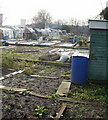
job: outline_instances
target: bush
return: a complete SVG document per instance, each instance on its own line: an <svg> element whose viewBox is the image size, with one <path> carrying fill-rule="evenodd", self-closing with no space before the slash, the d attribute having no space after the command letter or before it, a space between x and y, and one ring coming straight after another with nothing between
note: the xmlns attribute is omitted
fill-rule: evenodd
<svg viewBox="0 0 108 120"><path fill-rule="evenodd" d="M103 10L102 11L100 14L105 20L108 20L108 7L107 7Z"/></svg>
<svg viewBox="0 0 108 120"><path fill-rule="evenodd" d="M2 67L3 69L12 68L13 67L14 59L14 58L11 52L5 51L7 52L3 52L2 55Z"/></svg>

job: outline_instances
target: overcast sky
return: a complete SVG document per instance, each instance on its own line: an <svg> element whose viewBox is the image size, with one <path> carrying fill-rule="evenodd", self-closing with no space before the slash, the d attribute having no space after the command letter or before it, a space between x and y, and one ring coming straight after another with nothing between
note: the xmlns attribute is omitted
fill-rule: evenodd
<svg viewBox="0 0 108 120"><path fill-rule="evenodd" d="M83 20L90 19L94 18L94 17L102 11L102 9L106 7L106 3L108 0L0 0L0 13L3 13L4 15L4 25L16 25L20 24L20 19L26 19L28 23L30 23L32 18L40 9L44 9L48 12L49 12L51 16L52 16L54 20L59 19L68 19L75 18Z"/></svg>

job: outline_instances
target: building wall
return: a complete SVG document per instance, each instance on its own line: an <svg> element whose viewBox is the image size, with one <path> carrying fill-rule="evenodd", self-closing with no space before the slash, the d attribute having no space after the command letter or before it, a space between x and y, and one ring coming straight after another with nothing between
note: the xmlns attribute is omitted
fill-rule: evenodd
<svg viewBox="0 0 108 120"><path fill-rule="evenodd" d="M90 31L91 35L90 40L91 41L90 44L90 55L89 64L88 79L91 80L95 81L108 82L108 28L107 24L108 26L108 21L102 20L90 20Z"/></svg>

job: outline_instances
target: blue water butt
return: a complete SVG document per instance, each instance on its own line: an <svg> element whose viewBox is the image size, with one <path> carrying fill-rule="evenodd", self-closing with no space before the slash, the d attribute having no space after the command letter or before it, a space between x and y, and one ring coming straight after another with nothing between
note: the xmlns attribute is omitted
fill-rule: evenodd
<svg viewBox="0 0 108 120"><path fill-rule="evenodd" d="M4 40L8 40L8 36L4 36Z"/></svg>
<svg viewBox="0 0 108 120"><path fill-rule="evenodd" d="M72 58L71 73L71 82L77 84L82 84L86 83L87 79L88 65L88 58L87 57L79 56L73 56Z"/></svg>

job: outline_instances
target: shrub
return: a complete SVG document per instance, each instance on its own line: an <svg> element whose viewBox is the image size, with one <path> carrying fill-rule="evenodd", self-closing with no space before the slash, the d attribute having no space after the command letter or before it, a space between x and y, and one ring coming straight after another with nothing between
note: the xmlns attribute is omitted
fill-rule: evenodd
<svg viewBox="0 0 108 120"><path fill-rule="evenodd" d="M13 67L14 59L13 54L11 52L5 51L7 52L3 52L2 57L2 68L7 69L8 68L12 68Z"/></svg>

